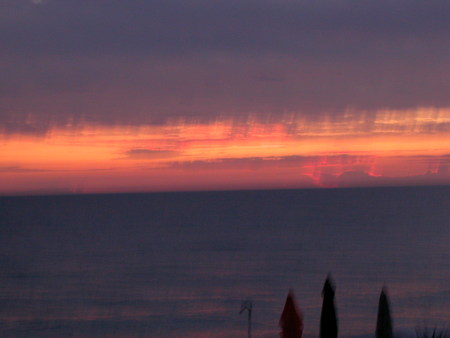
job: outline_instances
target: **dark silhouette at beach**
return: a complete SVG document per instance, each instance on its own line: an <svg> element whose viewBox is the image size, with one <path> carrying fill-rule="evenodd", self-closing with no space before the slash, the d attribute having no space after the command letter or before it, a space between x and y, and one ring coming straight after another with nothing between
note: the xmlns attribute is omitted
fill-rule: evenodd
<svg viewBox="0 0 450 338"><path fill-rule="evenodd" d="M280 318L279 325L282 329L280 336L283 338L301 338L303 331L303 322L302 315L296 303L294 295L291 289L288 294L282 314Z"/></svg>
<svg viewBox="0 0 450 338"><path fill-rule="evenodd" d="M393 338L392 318L391 320L390 308L386 288L383 287L379 299L378 314L377 319L376 334L376 338Z"/></svg>
<svg viewBox="0 0 450 338"><path fill-rule="evenodd" d="M335 292L335 288L331 280L330 276L328 276L325 282L322 292L323 301L321 317L320 322L320 338L333 338L337 337L338 329L336 313L334 301Z"/></svg>

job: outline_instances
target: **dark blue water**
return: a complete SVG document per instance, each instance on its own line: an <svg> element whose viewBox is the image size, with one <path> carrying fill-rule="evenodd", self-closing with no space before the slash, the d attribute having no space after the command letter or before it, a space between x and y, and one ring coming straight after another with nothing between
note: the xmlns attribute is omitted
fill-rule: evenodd
<svg viewBox="0 0 450 338"><path fill-rule="evenodd" d="M277 337L279 317L289 288L293 288L304 317L306 335L318 336L321 304L321 288L329 271L336 285L336 301L341 337L372 334L375 327L379 292L387 284L395 330L405 332L419 325L449 327L450 316L450 187L218 192L22 197L0 197L0 337L246 337L247 319L239 314L241 301L247 298L253 299L253 337Z"/></svg>

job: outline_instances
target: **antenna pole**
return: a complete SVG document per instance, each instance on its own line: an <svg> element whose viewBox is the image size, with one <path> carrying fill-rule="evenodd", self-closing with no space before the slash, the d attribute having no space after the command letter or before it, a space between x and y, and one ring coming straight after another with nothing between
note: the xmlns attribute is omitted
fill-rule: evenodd
<svg viewBox="0 0 450 338"><path fill-rule="evenodd" d="M252 301L250 300L245 300L247 301L243 301L241 305L241 309L239 313L240 314L246 310L248 311L248 338L251 338L251 331L252 327L251 323L252 309Z"/></svg>

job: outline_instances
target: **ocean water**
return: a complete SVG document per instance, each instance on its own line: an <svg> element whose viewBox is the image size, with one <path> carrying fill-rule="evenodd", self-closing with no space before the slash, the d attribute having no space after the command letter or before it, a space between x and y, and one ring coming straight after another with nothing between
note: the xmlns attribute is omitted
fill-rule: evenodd
<svg viewBox="0 0 450 338"><path fill-rule="evenodd" d="M419 326L448 328L450 321L450 186L357 189L249 191L21 197L0 197L0 337L247 337L247 315L238 315L242 300L251 299L253 303L253 337L279 337L278 323L289 288L293 289L304 318L305 336L318 336L322 287L327 275L331 273L336 287L336 301L340 337L372 336L375 328L379 293L383 285L387 287L395 331L406 335Z"/></svg>

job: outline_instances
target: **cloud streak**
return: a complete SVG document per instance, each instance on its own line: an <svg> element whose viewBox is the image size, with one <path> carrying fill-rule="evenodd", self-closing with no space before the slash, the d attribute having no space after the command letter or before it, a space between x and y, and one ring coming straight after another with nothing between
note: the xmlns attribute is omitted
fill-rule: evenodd
<svg viewBox="0 0 450 338"><path fill-rule="evenodd" d="M179 153L175 151L165 150L158 150L139 148L135 148L137 149L131 149L125 152L125 154L126 158L131 159L158 159L174 157L178 155Z"/></svg>
<svg viewBox="0 0 450 338"><path fill-rule="evenodd" d="M44 172L48 172L53 170L34 169L30 168L25 168L18 166L0 166L0 173L25 173Z"/></svg>

